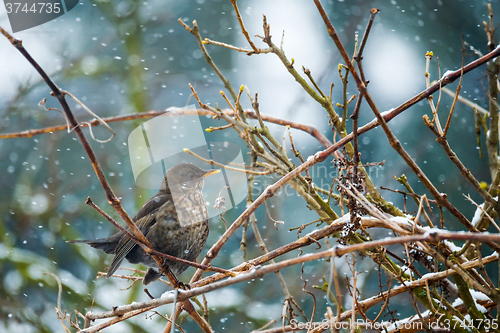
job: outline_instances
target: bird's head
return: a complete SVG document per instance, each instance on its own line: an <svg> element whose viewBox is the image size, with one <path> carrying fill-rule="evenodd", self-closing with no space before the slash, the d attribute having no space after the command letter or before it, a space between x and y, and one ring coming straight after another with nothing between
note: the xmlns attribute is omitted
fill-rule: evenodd
<svg viewBox="0 0 500 333"><path fill-rule="evenodd" d="M181 163L167 170L163 181L161 185L160 190L166 190L168 185L170 187L174 186L178 186L182 188L193 188L197 187L201 190L203 186L205 177L218 173L220 170L216 169L210 170L204 170L190 163Z"/></svg>

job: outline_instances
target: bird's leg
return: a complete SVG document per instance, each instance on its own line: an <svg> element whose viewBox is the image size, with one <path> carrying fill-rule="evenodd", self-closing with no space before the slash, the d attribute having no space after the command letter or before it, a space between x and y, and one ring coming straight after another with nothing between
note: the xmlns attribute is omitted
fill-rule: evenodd
<svg viewBox="0 0 500 333"><path fill-rule="evenodd" d="M185 284L177 279L177 278L172 272L168 266L167 262L165 259L164 263L160 269L160 273L167 277L169 281L173 284L174 289L178 289L179 288L185 290L191 289L192 288L188 285L190 284Z"/></svg>
<svg viewBox="0 0 500 333"><path fill-rule="evenodd" d="M175 288L179 288L185 290L190 290L191 288L192 287L188 284L186 284L180 281L178 281L178 286Z"/></svg>

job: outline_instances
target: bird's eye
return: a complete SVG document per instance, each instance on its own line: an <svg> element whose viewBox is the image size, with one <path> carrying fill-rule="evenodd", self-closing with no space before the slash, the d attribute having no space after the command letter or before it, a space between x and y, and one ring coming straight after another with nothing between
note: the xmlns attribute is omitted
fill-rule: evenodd
<svg viewBox="0 0 500 333"><path fill-rule="evenodd" d="M194 179L194 175L195 174L191 173L188 175L189 179Z"/></svg>

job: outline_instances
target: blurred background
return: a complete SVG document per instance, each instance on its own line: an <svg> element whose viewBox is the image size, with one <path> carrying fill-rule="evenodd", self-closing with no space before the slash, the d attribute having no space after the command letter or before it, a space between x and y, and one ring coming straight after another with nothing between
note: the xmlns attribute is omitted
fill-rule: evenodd
<svg viewBox="0 0 500 333"><path fill-rule="evenodd" d="M76 135L62 131L28 138L0 139L0 332L59 332L63 330L56 317L57 285L45 272L57 274L63 283L62 308L70 311L105 311L114 306L148 299L139 283L126 290L130 282L117 279L96 279L97 271L104 271L112 258L85 245L67 244L66 240L108 236L116 230L84 202L88 196L113 217L118 218L109 205ZM194 85L202 101L227 108L219 93L224 86L205 61L194 38L177 21L178 17L191 26L196 19L203 37L247 48L230 1L220 0L175 1L171 0L129 1L83 1L68 13L53 21L16 34L30 53L61 88L69 91L101 117L107 117L195 104L188 83ZM482 21L488 19L485 1L430 0L404 1L335 0L322 2L349 53L354 51L354 33L363 34L372 7L380 8L364 53L364 66L371 94L381 111L396 107L425 88L425 53L432 50L431 80L438 79L437 57L441 72L458 69L462 62L462 38L484 54L488 52ZM329 37L312 1L240 1L238 3L250 35L262 34L262 15L266 14L275 44L283 38L283 49L296 68L308 67L323 90L327 92L332 81L334 101L342 102L342 86L337 72L341 58ZM237 90L244 83L253 94L258 92L261 113L314 126L334 140L325 111L301 89L274 54L251 56L208 44L211 57ZM0 38L0 134L65 124L63 116L55 111L45 112L37 103L47 97L47 107L59 107L48 88L24 57L4 38ZM390 126L411 155L443 193L471 219L475 209L462 195L470 192L474 200L481 201L447 158L421 119L431 111L425 100L391 121ZM261 279L207 294L211 325L217 331L251 331L274 319L280 322L283 297L276 275L271 274ZM131 216L155 192L135 186L127 142L130 132L146 120L110 124L117 136L109 143L91 142L111 186ZM263 206L257 210L258 225L270 250L296 239L297 233L289 229L318 219L301 198L285 188L269 201L271 216L286 223L277 232ZM401 189L393 177L406 173L417 193L426 193L408 168L390 147L381 129L375 129L360 138L361 159L364 163L386 161L383 167L371 167L368 171L376 185ZM448 137L454 150L480 181L490 182L487 157L479 158L472 110L458 103ZM317 320L322 321L327 303L323 292L313 289L311 285L322 285L322 276L328 276L329 265L319 262L304 265L304 278L308 280L307 289L314 292L318 299ZM487 108L485 65L464 77L462 95ZM166 323L160 316L142 315L105 330L135 332L160 331ZM229 269L243 261L240 230L223 248L213 265ZM285 278L296 301L310 314L313 299L301 290L300 266L284 270ZM378 293L378 274L373 264L365 258L366 273L359 275L358 286L364 297ZM328 190L335 174L331 158L310 171L315 184ZM305 158L322 148L309 134L292 130L294 141ZM238 142L245 161L249 162L246 148L233 130L205 134L206 142ZM211 220L211 232L203 255L224 231L224 224L216 217ZM410 298L401 297L393 303L396 320L413 312L413 307L397 307L398 302L409 306ZM247 235L248 259L261 255L250 227ZM274 176L255 179L255 195L278 178ZM246 208L243 200L225 215L229 224ZM443 94L441 101L442 124L446 119L452 98ZM81 107L69 101L79 121L92 119ZM365 124L375 117L365 104L361 111L359 124ZM149 290L157 298L170 287L156 282ZM11 32L5 8L0 5L0 26ZM384 191L384 197L402 208L402 197ZM200 120L203 127L225 125L203 116ZM93 131L99 139L108 138L109 133L101 125ZM285 128L269 125L274 135L281 141ZM496 22L500 21L500 2L492 1ZM465 63L476 59L477 55L466 49ZM189 332L196 327L189 318L182 325ZM453 219L448 216L447 229L459 230ZM180 276L186 283L193 272L192 268ZM170 314L171 308L167 306L157 309L161 314ZM249 109L251 102L243 94L242 104ZM349 85L349 95L358 94L354 85ZM337 268L344 274L349 270L339 262ZM258 48L267 45L252 37ZM281 259L298 256L297 250ZM350 309L350 301L346 294L345 303ZM189 142L189 131L182 137ZM417 208L409 205L410 212Z"/></svg>

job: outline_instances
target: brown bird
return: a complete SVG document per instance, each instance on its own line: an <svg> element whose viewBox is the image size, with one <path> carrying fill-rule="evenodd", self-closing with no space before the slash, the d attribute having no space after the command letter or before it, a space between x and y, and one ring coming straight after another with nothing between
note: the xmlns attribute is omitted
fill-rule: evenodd
<svg viewBox="0 0 500 333"><path fill-rule="evenodd" d="M190 163L181 163L167 170L158 192L144 204L136 215L132 219L147 238L155 250L179 258L191 261L196 260L205 245L209 232L209 218L207 206L202 191L204 184L204 178L219 172L219 170L203 170ZM151 256L121 231L109 237L100 239L68 241L70 243L85 243L106 253L115 255L107 274L108 279L116 271L125 257L131 264L142 263L149 268L144 277L143 284L146 285L158 279L162 275L157 271L158 266ZM189 265L177 261L164 260L174 275L182 273Z"/></svg>

